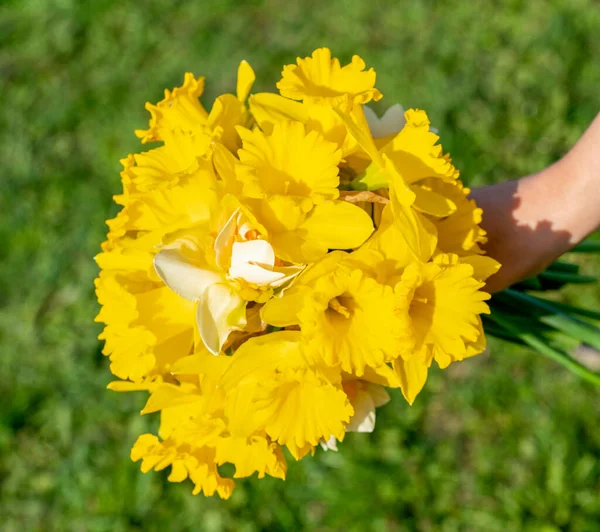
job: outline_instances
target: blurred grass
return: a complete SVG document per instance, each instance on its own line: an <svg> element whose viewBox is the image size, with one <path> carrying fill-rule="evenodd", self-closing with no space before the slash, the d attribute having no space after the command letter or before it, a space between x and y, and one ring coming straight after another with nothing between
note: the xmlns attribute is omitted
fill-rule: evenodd
<svg viewBox="0 0 600 532"><path fill-rule="evenodd" d="M349 435L337 454L323 453L290 465L288 481L248 479L240 482L230 502L191 496L190 485L167 484L165 474L142 475L127 455L137 435L156 422L137 415L144 397L104 391L110 375L96 338L100 328L91 322L97 311L92 282L97 270L92 258L105 234L104 220L117 212L110 195L119 191L119 158L140 148L132 131L148 122L143 102L160 100L163 88L179 85L186 70L207 76L207 104L219 93L233 90L238 61L248 59L258 74L255 90L273 90L282 66L324 44L345 61L358 52L378 73L378 86L385 95L379 109L396 102L427 109L466 181L475 186L534 172L555 160L570 147L598 111L600 79L600 8L595 0L432 2L333 0L328 2L207 0L203 2L24 0L0 4L0 158L3 170L0 185L0 530L104 531L147 530L544 530L596 530L600 521L600 427L597 422L598 391L537 354L492 341L489 353L434 374L412 408L397 395L381 412L373 435ZM598 308L599 288L567 289L563 300ZM598 259L579 255L583 273L600 274Z"/></svg>

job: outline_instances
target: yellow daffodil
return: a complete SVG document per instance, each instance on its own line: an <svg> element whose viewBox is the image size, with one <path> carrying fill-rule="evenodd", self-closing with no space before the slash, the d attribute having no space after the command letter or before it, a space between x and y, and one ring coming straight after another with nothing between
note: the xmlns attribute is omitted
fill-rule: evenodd
<svg viewBox="0 0 600 532"><path fill-rule="evenodd" d="M283 96L291 99L331 106L338 106L348 111L356 104L363 104L372 100L377 101L383 96L378 90L374 88L376 77L375 71L371 68L365 72L365 63L359 56L354 55L350 64L341 67L339 60L331 57L331 51L327 48L319 48L312 53L311 57L297 58L297 64L285 66L282 73L282 79L277 83L277 87Z"/></svg>
<svg viewBox="0 0 600 532"><path fill-rule="evenodd" d="M399 374L405 397L411 403L425 381L428 367L434 359L442 369L452 362L462 360L479 352L485 348L485 344L480 343L483 332L479 315L490 311L485 301L491 297L481 290L485 283L474 277L474 268L469 264L460 262L457 256L448 256L441 254L433 261L426 264L414 262L405 269L400 280L395 287L395 293L398 299L398 306L407 309L416 342L415 353L393 362ZM474 350L477 345L480 351Z"/></svg>
<svg viewBox="0 0 600 532"><path fill-rule="evenodd" d="M372 432L375 427L375 408L385 405L391 398L383 386L360 380L346 381L343 387L354 410L354 414L350 420L346 428L347 432Z"/></svg>
<svg viewBox="0 0 600 532"><path fill-rule="evenodd" d="M150 112L151 116L148 130L136 130L136 134L143 143L160 140L160 129L171 130L178 128L192 130L206 123L208 114L198 99L203 94L205 82L204 77L195 78L194 74L187 72L184 77L183 85L172 90L164 89L165 98L156 104L146 103L146 109Z"/></svg>
<svg viewBox="0 0 600 532"><path fill-rule="evenodd" d="M435 216L448 216L456 210L454 203L447 198L421 186L419 182L428 177L437 177L451 182L458 177L458 173L447 156L443 155L441 146L436 144L439 137L430 131L430 121L423 111L408 110L405 114L405 126L381 150L377 147L364 114L365 107L348 115L338 111L348 130L372 161L363 174L357 178L353 184L355 188L373 190L389 186L391 195L396 197L399 202L405 205L411 205L420 212Z"/></svg>
<svg viewBox="0 0 600 532"><path fill-rule="evenodd" d="M391 287L378 283L369 273L359 268L342 252L331 253L320 263L316 264L304 274L299 277L293 287L267 302L262 311L263 320L275 326L283 327L298 324L318 356L328 366L340 365L343 370L361 376L367 366L377 367L399 355L401 349L411 349L410 341L403 332L403 324L395 311L395 298Z"/></svg>
<svg viewBox="0 0 600 532"><path fill-rule="evenodd" d="M389 403L390 397L385 388L389 387L394 388L401 386L396 372L387 364L376 367L367 367L364 373L360 378L355 375L346 373L342 375L344 389L354 410L354 414L346 428L346 432L373 432L375 425L375 412L377 408Z"/></svg>
<svg viewBox="0 0 600 532"><path fill-rule="evenodd" d="M334 144L327 142L315 131L307 132L303 123L288 121L275 123L270 134L238 128L244 146L239 152L239 160L219 167L221 177L226 181L234 179L230 174L235 171L235 179L242 185L240 201L245 205L260 224L267 238L280 258L293 263L304 263L316 260L326 254L328 249L350 249L360 246L373 231L372 221L363 210L344 201L337 200L339 183L338 168L340 153Z"/></svg>
<svg viewBox="0 0 600 532"><path fill-rule="evenodd" d="M104 270L96 281L96 292L102 308L96 320L106 325L99 338L105 341L103 353L111 358L111 371L120 378L138 381L152 374L160 374L167 371L173 360L189 353L193 343L193 307L170 292L166 287L162 287L138 272L128 272ZM162 319L169 315L168 321Z"/></svg>
<svg viewBox="0 0 600 532"><path fill-rule="evenodd" d="M338 441L343 439L345 425L353 414L353 410L342 388L340 374L325 367L311 363L311 353L305 353L306 348L302 342L301 333L296 331L282 331L248 340L235 354L230 368L224 375L220 384L227 394L226 412L242 409L241 403L246 405L244 416L236 416L237 422L230 425L230 430L244 434L263 429L268 436L282 445L286 445L297 460L312 450L322 439L327 440L333 435ZM328 405L320 409L319 405Z"/></svg>
<svg viewBox="0 0 600 532"><path fill-rule="evenodd" d="M273 93L259 93L252 95L249 99L249 106L254 119L262 131L268 134L272 132L274 125L279 122L290 121L296 121L305 124L307 131L314 131L322 135L324 139L336 145L341 152L343 166L347 166L347 158L362 150L353 136L348 134L344 123L334 109L323 105L297 102Z"/></svg>
<svg viewBox="0 0 600 532"><path fill-rule="evenodd" d="M216 452L215 448L195 446L191 448L187 441L180 445L173 441L160 442L159 438L150 434L143 434L137 440L131 451L131 459L135 461L142 460L142 471L147 472L152 469L161 470L171 466L171 472L167 480L173 482L180 482L189 477L195 486L193 493L197 494L201 492L208 496L218 493L220 497L225 499L229 498L234 487L234 482L230 479L222 478L217 471Z"/></svg>
<svg viewBox="0 0 600 532"><path fill-rule="evenodd" d="M354 411L354 413L346 426L346 432L372 432L375 426L376 408L389 403L390 397L385 388L390 387L396 388L400 386L400 381L396 372L387 363L375 368L366 367L364 374L360 377L347 373L342 372L342 386ZM333 435L327 440L321 440L320 445L323 449L337 451L337 439Z"/></svg>
<svg viewBox="0 0 600 532"><path fill-rule="evenodd" d="M476 202L468 197L471 190L463 186L460 180L449 182L433 178L429 178L421 182L421 187L430 190L451 200L456 206L456 211L443 218L429 217L430 221L434 224L437 230L439 249L446 253L452 253L462 256L484 253L479 245L485 244L487 239L485 230L480 226L483 212L481 208L477 207Z"/></svg>
<svg viewBox="0 0 600 532"><path fill-rule="evenodd" d="M433 356L442 368L447 366L450 362L463 359L466 351L465 344L476 341L480 333L476 317L482 313L490 313L485 301L491 297L480 290L485 284L473 277L473 267L464 263L444 264L442 256L432 262L422 265L416 263L407 267L395 289L397 297L409 305L409 313L416 336L418 345L425 344L433 345Z"/></svg>
<svg viewBox="0 0 600 532"><path fill-rule="evenodd" d="M195 484L194 494L202 491L207 496L216 492L223 498L229 498L234 485L232 480L220 478L217 467L225 463L231 463L237 468L233 478L242 478L257 472L260 479L267 474L279 478L285 478L286 466L282 451L268 437L264 432L257 432L241 437L230 431L224 412L226 395L218 384L231 365L232 358L223 356L215 357L202 350L195 354L181 359L172 367L172 374L181 381L179 385L163 384L154 387L142 414L161 411L160 438L147 434L141 436L132 449L133 461L142 460L142 471L159 470L171 466L170 481L179 482L189 477Z"/></svg>
<svg viewBox="0 0 600 532"><path fill-rule="evenodd" d="M377 266L375 272L379 280L386 283L412 262L428 262L435 253L437 241L437 232L432 223L417 211L399 202L392 196L390 201L382 210L378 227L373 236L355 253L356 259L362 259L364 254L368 259L373 252L381 253L383 259Z"/></svg>
<svg viewBox="0 0 600 532"><path fill-rule="evenodd" d="M155 105L147 103L145 108L150 112L151 117L148 130L137 130L136 134L144 143L161 140L172 131L181 130L185 132L193 132L197 137L202 137L209 142L203 143L205 150L198 150L198 156L203 156L210 149L210 138L218 138L222 144L233 152L238 148L239 140L234 126L247 124L248 116L245 102L255 78L253 70L245 60L239 64L238 73L237 95L229 94L221 95L216 99L209 114L198 100L204 89L204 80L203 76L197 79L189 72L185 74L183 85L171 91L165 89L165 98Z"/></svg>

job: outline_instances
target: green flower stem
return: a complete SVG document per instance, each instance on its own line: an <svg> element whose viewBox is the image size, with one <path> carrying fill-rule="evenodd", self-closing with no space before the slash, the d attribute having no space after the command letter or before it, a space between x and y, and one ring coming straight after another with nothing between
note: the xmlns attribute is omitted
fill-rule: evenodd
<svg viewBox="0 0 600 532"><path fill-rule="evenodd" d="M521 331L518 326L512 323L510 319L501 316L497 313L494 313L489 317L508 331L522 339L525 343L534 349L562 365L575 374L593 384L600 386L600 375L589 370L582 365L565 352L556 349L547 344L540 338L531 333Z"/></svg>

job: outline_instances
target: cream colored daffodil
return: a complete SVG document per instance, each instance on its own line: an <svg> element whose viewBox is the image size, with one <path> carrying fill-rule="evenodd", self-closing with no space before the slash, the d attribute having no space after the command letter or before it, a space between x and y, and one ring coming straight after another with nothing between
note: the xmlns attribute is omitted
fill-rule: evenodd
<svg viewBox="0 0 600 532"><path fill-rule="evenodd" d="M276 256L270 243L262 238L260 233L250 225L238 207L233 213L218 234L212 246L204 231L203 236L190 233L164 246L154 258L154 264L157 274L169 288L182 297L197 304L196 315L199 334L207 349L215 355L220 353L230 333L235 330L243 330L246 325L246 306L249 301L261 300L261 296L269 297L273 290L284 285L302 270L302 265L284 265Z"/></svg>
<svg viewBox="0 0 600 532"><path fill-rule="evenodd" d="M343 388L354 410L354 414L346 427L347 432L371 432L375 429L376 408L382 406L391 400L389 395L383 386L362 380L352 380L343 383Z"/></svg>

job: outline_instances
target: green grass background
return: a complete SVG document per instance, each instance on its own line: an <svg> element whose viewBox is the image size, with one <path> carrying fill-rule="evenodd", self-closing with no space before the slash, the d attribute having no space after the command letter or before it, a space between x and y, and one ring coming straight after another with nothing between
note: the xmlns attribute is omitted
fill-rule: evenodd
<svg viewBox="0 0 600 532"><path fill-rule="evenodd" d="M160 100L164 88L179 85L186 70L207 76L206 105L219 93L234 90L236 66L244 58L257 70L256 90L273 90L282 66L326 44L344 61L356 52L378 71L378 86L385 95L377 110L397 102L426 109L467 182L479 185L531 173L554 161L570 147L598 111L600 88L600 8L596 0L462 1L259 0L141 1L13 0L0 3L0 527L1 531L288 530L592 531L600 529L600 391L537 354L493 341L488 353L433 375L412 408L397 394L380 412L374 434L350 434L337 453L321 453L289 466L288 481L245 479L228 502L191 496L191 484L169 484L164 473L141 474L128 453L138 434L155 426L155 420L139 417L144 394L118 394L104 390L111 377L96 337L101 328L92 321L98 310L92 283L98 269L92 259L105 235L104 220L117 212L110 195L119 191L119 158L140 148L132 131L147 124L144 102ZM568 289L563 300L598 307L598 288ZM600 274L598 259L578 257L583 273Z"/></svg>

